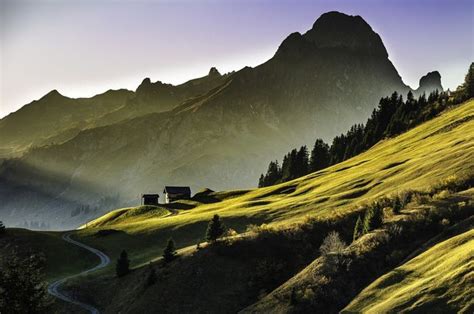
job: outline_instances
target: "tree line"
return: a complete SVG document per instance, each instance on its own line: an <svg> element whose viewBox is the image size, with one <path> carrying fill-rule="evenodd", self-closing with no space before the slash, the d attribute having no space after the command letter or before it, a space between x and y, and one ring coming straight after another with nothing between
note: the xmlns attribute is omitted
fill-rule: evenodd
<svg viewBox="0 0 474 314"><path fill-rule="evenodd" d="M305 146L292 150L284 156L281 166L277 160L270 162L266 173L261 175L258 182L258 187L264 187L288 181L325 168L341 162L359 154L367 150L381 140L401 134L426 121L431 119L450 106L456 105L474 96L474 63L472 63L465 78L465 82L454 92L440 92L436 90L427 96L423 94L416 98L410 90L405 99L395 91L390 97L381 98L377 108L375 108L365 124L354 124L346 133L335 137L330 146L318 137L315 142L311 151Z"/></svg>

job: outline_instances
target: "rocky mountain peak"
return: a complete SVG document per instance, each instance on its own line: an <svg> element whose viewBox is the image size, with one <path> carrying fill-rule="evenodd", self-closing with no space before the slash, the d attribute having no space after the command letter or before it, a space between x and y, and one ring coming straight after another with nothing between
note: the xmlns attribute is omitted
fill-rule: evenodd
<svg viewBox="0 0 474 314"><path fill-rule="evenodd" d="M304 34L305 39L313 43L320 48L335 48L348 49L354 52L370 55L380 55L388 58L388 54L379 35L373 31L369 24L361 16L352 16L333 11L324 14L319 17L313 25L312 29Z"/></svg>
<svg viewBox="0 0 474 314"><path fill-rule="evenodd" d="M142 82L137 88L136 92L139 94L143 92L148 92L152 90L157 86L161 86L162 84L162 82L158 81L154 83L151 82L150 78L145 78Z"/></svg>
<svg viewBox="0 0 474 314"><path fill-rule="evenodd" d="M41 98L43 100L47 99L48 100L56 98L63 98L65 97L61 94L55 89L54 89Z"/></svg>
<svg viewBox="0 0 474 314"><path fill-rule="evenodd" d="M418 89L414 90L416 95L420 95L424 93L428 95L430 93L433 91L437 90L439 91L443 91L443 88L441 84L441 76L439 72L437 71L432 71L421 77L419 81L419 85Z"/></svg>
<svg viewBox="0 0 474 314"><path fill-rule="evenodd" d="M216 67L211 67L210 71L209 72L208 76L213 77L220 77L221 75L219 71L218 71Z"/></svg>
<svg viewBox="0 0 474 314"><path fill-rule="evenodd" d="M422 87L427 87L432 86L436 87L440 90L442 90L441 80L441 76L439 72L437 71L432 71L421 77L419 82L419 86Z"/></svg>

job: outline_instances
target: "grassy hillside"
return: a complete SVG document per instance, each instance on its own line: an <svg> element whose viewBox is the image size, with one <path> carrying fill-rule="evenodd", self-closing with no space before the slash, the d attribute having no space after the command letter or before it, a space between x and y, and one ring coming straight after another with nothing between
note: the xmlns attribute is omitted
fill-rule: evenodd
<svg viewBox="0 0 474 314"><path fill-rule="evenodd" d="M100 218L100 228L86 228L77 234L92 245L98 245L114 257L122 248L130 249L132 260L137 263L142 263L159 255L168 237L172 236L180 247L192 245L202 238L208 221L216 213L222 217L227 226L241 232L250 224L270 223L276 225L286 225L290 223L300 221L307 216L323 218L352 211L360 205L382 196L393 194L409 189L425 190L434 184L451 176L461 176L474 170L474 100L446 112L440 116L400 136L382 142L361 155L329 168L289 182L270 187L247 191L239 191L223 194L215 193L213 201L194 202L190 205L191 209L181 210L175 215L153 217L148 215L134 216L133 221L122 220L118 221ZM118 231L105 237L94 236L99 229L113 229ZM92 221L89 225L94 226L97 222Z"/></svg>
<svg viewBox="0 0 474 314"><path fill-rule="evenodd" d="M30 253L41 253L45 255L46 261L46 266L45 273L47 281L52 281L78 272L92 267L100 261L96 256L72 244L65 242L62 238L63 233L59 232L44 232L32 231L24 229L7 229L7 233L0 238L0 258L8 258L9 254L15 252L20 256L26 256Z"/></svg>
<svg viewBox="0 0 474 314"><path fill-rule="evenodd" d="M419 312L452 312L471 313L474 308L474 266L474 230L470 230L442 242L378 279L358 295L342 312L347 313L384 313L391 312L396 313Z"/></svg>
<svg viewBox="0 0 474 314"><path fill-rule="evenodd" d="M417 198L406 205L401 214L394 214L386 210L382 225L354 241L350 240L337 252L322 253L306 267L256 302L242 311L242 313L266 313L272 311L280 313L338 313L354 299L366 287L386 273L391 271L411 256L415 256L431 245L445 236L452 236L472 229L474 220L473 211L474 188L458 193L451 193L442 200L437 196L431 198L426 195L426 201ZM451 304L451 312L459 311L466 303L456 301L456 296L446 294L443 302ZM445 272L455 271L470 272L471 265L448 265L455 268L445 268ZM456 288L464 293L469 290L470 284L468 279L459 282ZM425 303L437 301L435 293L426 296ZM344 231L335 226L333 230L338 230L344 236ZM386 286L380 286L379 292L385 291ZM385 313L388 308L384 309L375 313ZM416 297L410 301L417 301Z"/></svg>

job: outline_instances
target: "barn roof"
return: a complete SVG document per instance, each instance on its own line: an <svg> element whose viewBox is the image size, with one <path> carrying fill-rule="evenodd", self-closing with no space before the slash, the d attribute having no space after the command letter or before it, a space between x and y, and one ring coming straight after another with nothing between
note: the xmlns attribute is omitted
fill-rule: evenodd
<svg viewBox="0 0 474 314"><path fill-rule="evenodd" d="M142 198L145 197L159 197L159 194L142 194L141 196Z"/></svg>
<svg viewBox="0 0 474 314"><path fill-rule="evenodd" d="M176 194L191 194L191 190L190 187L186 186L165 186L163 193Z"/></svg>

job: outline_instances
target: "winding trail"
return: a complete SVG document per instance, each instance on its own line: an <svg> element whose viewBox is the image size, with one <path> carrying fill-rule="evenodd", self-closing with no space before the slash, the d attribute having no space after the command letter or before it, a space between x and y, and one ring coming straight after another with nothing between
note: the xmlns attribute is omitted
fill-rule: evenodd
<svg viewBox="0 0 474 314"><path fill-rule="evenodd" d="M63 278L52 283L48 287L48 293L66 302L74 304L83 308L91 313L96 314L100 313L98 309L91 305L82 302L77 300L73 297L66 294L60 291L60 287L68 280L75 277L87 274L89 273L105 267L110 263L110 259L107 255L100 251L75 240L71 239L72 233L67 233L62 236L65 241L85 249L91 252L96 255L100 258L100 263L94 267L80 273Z"/></svg>

